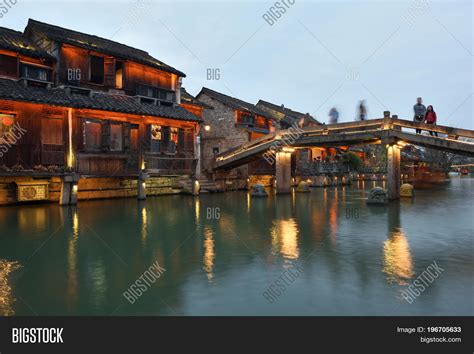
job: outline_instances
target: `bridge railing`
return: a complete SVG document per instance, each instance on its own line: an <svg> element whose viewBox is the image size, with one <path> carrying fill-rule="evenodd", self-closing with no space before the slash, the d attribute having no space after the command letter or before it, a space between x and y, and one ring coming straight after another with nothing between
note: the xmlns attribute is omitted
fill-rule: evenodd
<svg viewBox="0 0 474 354"><path fill-rule="evenodd" d="M407 120L399 119L392 119L392 124L399 127L403 128L418 129L429 131L437 132L442 134L446 134L450 138L457 140L458 137L462 137L467 138L474 139L474 131L460 128L456 128L447 126L422 123Z"/></svg>
<svg viewBox="0 0 474 354"><path fill-rule="evenodd" d="M338 134L351 135L351 134L386 131L402 131L402 128L413 129L418 129L435 132L447 135L447 140L458 140L459 137L474 139L474 131L470 130L445 126L422 123L390 117L389 112L385 112L386 114L384 118L380 118L361 121L349 122L333 124L325 124L316 126L301 128L292 131L286 130L280 130L262 137L230 150L225 151L217 156L216 161L222 163L229 158L238 156L241 153L251 154L252 150L259 154L262 150L271 148L273 142L277 145L276 141L283 141L283 145L279 144L277 147L285 146L285 141L323 135L334 135ZM470 144L466 142L459 142L461 143Z"/></svg>

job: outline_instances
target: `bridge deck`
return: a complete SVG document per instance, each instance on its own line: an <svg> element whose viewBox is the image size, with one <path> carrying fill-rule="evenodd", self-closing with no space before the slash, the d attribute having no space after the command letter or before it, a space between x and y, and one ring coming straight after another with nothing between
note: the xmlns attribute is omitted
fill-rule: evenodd
<svg viewBox="0 0 474 354"><path fill-rule="evenodd" d="M474 157L474 143L458 140L460 137L474 140L474 131L444 126L437 126L398 119L384 118L364 121L343 123L298 129L291 131L285 130L270 134L228 151L221 153L214 162L214 170L230 169L247 163L269 151L277 151L283 147L301 148L306 147L323 147L343 145L377 144L392 143L399 141L421 146ZM410 133L401 129L420 129L426 131L434 131L447 137L437 137Z"/></svg>

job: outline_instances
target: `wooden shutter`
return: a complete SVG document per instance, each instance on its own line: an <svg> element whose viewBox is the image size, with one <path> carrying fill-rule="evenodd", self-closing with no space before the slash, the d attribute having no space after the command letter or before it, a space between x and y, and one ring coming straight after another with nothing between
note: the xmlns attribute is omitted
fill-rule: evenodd
<svg viewBox="0 0 474 354"><path fill-rule="evenodd" d="M64 136L64 115L62 109L56 109L43 107L42 111L41 128L41 163L44 165L48 165L52 164L57 165L63 165L65 161Z"/></svg>
<svg viewBox="0 0 474 354"><path fill-rule="evenodd" d="M108 121L101 121L102 130L101 128L102 138L101 140L102 144L102 151L109 151L110 149L110 125Z"/></svg>
<svg viewBox="0 0 474 354"><path fill-rule="evenodd" d="M186 129L185 134L185 139L184 148L185 152L189 153L193 153L194 151L194 136L193 129Z"/></svg>
<svg viewBox="0 0 474 354"><path fill-rule="evenodd" d="M178 133L178 142L177 151L180 152L184 152L185 150L185 132L183 128L179 128Z"/></svg>
<svg viewBox="0 0 474 354"><path fill-rule="evenodd" d="M168 152L169 152L170 142L170 127L163 126L162 129L163 134L162 145L162 150Z"/></svg>
<svg viewBox="0 0 474 354"><path fill-rule="evenodd" d="M105 58L104 59L104 85L106 86L110 86L114 87L115 85L115 59L111 57L107 57Z"/></svg>
<svg viewBox="0 0 474 354"><path fill-rule="evenodd" d="M123 150L125 151L129 151L131 142L130 141L130 134L131 124L127 122L123 123Z"/></svg>

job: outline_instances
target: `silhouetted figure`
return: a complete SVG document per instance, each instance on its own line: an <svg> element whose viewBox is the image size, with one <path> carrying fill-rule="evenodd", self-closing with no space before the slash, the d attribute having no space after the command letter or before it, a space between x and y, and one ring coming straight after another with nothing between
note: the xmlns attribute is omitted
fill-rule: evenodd
<svg viewBox="0 0 474 354"><path fill-rule="evenodd" d="M362 121L367 119L367 109L365 104L365 100L361 100L358 107L358 119Z"/></svg>
<svg viewBox="0 0 474 354"><path fill-rule="evenodd" d="M436 125L437 120L437 116L435 111L434 110L432 105L427 106L427 110L425 116L425 122L428 124ZM437 132L429 131L430 135L433 136L433 132L435 136L438 137L438 133Z"/></svg>
<svg viewBox="0 0 474 354"><path fill-rule="evenodd" d="M329 114L330 119L329 120L329 124L336 124L338 123L339 113L335 107L334 107L330 109Z"/></svg>
<svg viewBox="0 0 474 354"><path fill-rule="evenodd" d="M426 108L422 103L422 99L423 98L419 97L417 98L417 102L414 106L414 122L420 123L424 121L426 112ZM416 134L421 134L421 129L416 129Z"/></svg>

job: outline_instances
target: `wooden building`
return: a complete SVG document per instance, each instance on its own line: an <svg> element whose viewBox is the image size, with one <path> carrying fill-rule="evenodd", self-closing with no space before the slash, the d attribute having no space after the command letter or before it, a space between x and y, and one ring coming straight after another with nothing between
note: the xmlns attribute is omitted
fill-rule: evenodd
<svg viewBox="0 0 474 354"><path fill-rule="evenodd" d="M117 42L40 22L30 19L24 33L0 27L0 205L18 201L21 183L43 183L48 185L48 200L58 200L58 184L66 173L79 174L78 199L128 196L137 195L137 177L140 171L146 171L151 177L147 185L149 194L173 193L179 191L179 178L194 175L196 166L196 137L199 132L200 113L181 103L181 83L184 73L154 58L146 52Z"/></svg>

